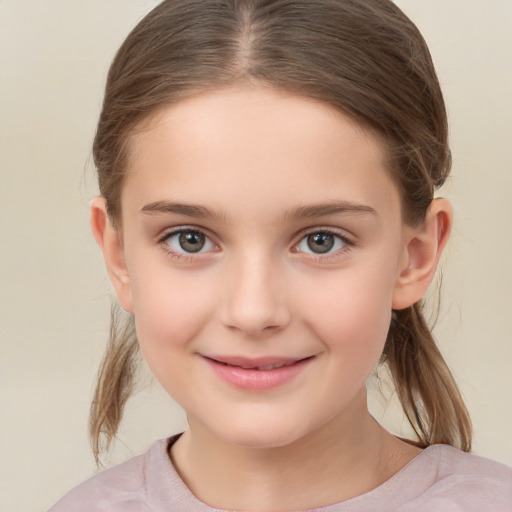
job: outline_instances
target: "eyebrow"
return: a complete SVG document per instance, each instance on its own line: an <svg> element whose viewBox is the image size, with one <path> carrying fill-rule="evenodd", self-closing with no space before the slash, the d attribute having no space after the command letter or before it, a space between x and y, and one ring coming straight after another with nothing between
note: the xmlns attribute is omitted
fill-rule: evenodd
<svg viewBox="0 0 512 512"><path fill-rule="evenodd" d="M318 204L299 206L290 210L285 213L285 218L290 218L305 219L315 217L319 217L337 214L351 214L368 213L377 216L379 216L375 209L366 205L343 201L333 201Z"/></svg>
<svg viewBox="0 0 512 512"><path fill-rule="evenodd" d="M353 214L368 213L379 217L378 213L370 206L344 201L341 202L334 201L317 204L298 206L286 211L284 215L284 219L304 219L339 214ZM227 217L223 211L217 211L202 205L188 204L166 201L157 201L145 205L141 210L142 213L153 214L163 213L168 214L175 214L195 218L211 218L225 223Z"/></svg>
<svg viewBox="0 0 512 512"><path fill-rule="evenodd" d="M150 203L144 206L141 210L141 212L151 214L165 213L170 214L176 214L194 218L211 218L220 221L225 222L226 216L223 211L218 212L202 205L188 204L165 201L155 201L157 202Z"/></svg>

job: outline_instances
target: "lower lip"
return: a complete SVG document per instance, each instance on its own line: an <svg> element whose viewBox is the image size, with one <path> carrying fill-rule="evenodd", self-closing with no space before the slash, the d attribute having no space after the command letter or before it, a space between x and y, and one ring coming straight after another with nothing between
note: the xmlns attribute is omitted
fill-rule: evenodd
<svg viewBox="0 0 512 512"><path fill-rule="evenodd" d="M208 358L204 358L216 375L226 382L240 389L259 391L272 389L281 386L290 381L304 370L312 360L314 358L303 359L291 365L269 370L246 369L236 366L227 365L220 363Z"/></svg>

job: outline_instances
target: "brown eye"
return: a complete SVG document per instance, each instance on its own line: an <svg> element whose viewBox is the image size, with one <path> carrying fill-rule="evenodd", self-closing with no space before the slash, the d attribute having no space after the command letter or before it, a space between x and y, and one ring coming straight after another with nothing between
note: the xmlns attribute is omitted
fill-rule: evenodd
<svg viewBox="0 0 512 512"><path fill-rule="evenodd" d="M162 241L166 243L173 252L180 254L192 254L207 251L213 249L215 246L213 242L202 232L194 229L182 229L170 234Z"/></svg>
<svg viewBox="0 0 512 512"><path fill-rule="evenodd" d="M204 247L205 243L205 237L203 233L192 231L185 231L180 233L179 238L179 245L184 251L193 253L198 252Z"/></svg>
<svg viewBox="0 0 512 512"><path fill-rule="evenodd" d="M316 253L324 253L328 252L333 248L335 243L335 239L334 235L327 233L315 233L307 236L307 244L309 248L312 251Z"/></svg>
<svg viewBox="0 0 512 512"><path fill-rule="evenodd" d="M324 255L322 254L334 253L346 247L351 245L350 241L341 235L327 231L316 231L304 236L297 246L297 251L311 254Z"/></svg>

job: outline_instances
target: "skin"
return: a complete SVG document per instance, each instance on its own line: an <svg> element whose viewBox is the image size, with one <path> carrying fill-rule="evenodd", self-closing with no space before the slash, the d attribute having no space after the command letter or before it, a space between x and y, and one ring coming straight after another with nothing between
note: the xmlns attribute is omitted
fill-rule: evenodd
<svg viewBox="0 0 512 512"><path fill-rule="evenodd" d="M96 198L91 204L91 224L122 306L134 315L141 349L152 372L166 390L186 410L190 428L172 448L171 457L182 478L198 498L216 508L244 510L293 510L317 507L352 498L381 485L420 452L386 432L367 412L365 383L381 357L392 309L403 309L423 297L450 232L452 214L449 203L442 199L433 201L422 226L410 227L402 220L399 193L386 168L385 147L382 141L327 105L270 89L239 86L199 95L162 110L132 141L130 164L122 192L122 214L115 230L108 221L104 199ZM275 388L260 391L239 389L219 379L203 356L213 354L252 357L273 356L310 359L298 376ZM199 230L208 237L200 252L189 254L170 231L177 228ZM334 247L321 255L307 243L307 235L330 231ZM318 204L344 206L330 211L303 208ZM174 204L203 206L208 212L183 208Z"/></svg>

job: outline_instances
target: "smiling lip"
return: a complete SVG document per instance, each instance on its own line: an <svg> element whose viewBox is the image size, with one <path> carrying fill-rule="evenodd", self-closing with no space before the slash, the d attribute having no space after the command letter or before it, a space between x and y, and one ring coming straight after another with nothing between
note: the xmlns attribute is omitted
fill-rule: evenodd
<svg viewBox="0 0 512 512"><path fill-rule="evenodd" d="M313 356L300 359L276 357L249 358L234 356L216 356L203 356L204 359L214 371L216 375L226 382L238 388L249 390L268 390L280 386L294 378L297 375L312 361Z"/></svg>

